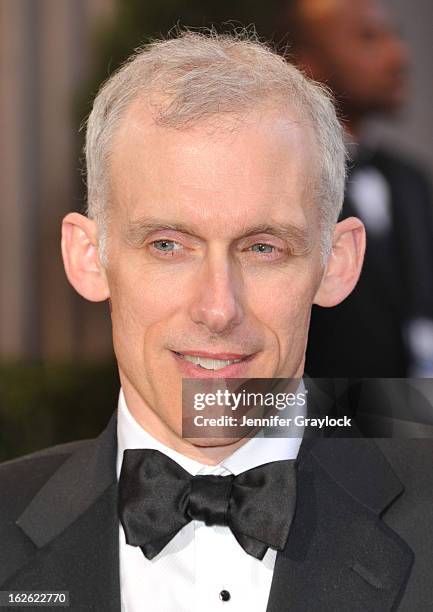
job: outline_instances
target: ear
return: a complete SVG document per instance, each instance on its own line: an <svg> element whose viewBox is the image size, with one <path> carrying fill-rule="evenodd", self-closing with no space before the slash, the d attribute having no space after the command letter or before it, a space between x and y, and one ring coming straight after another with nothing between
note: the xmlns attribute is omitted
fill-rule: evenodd
<svg viewBox="0 0 433 612"><path fill-rule="evenodd" d="M312 303L325 307L332 307L343 301L353 290L359 278L364 257L366 240L364 226L360 220L354 217L350 217L338 223L335 227L332 250L328 260L327 265L318 290Z"/></svg>
<svg viewBox="0 0 433 612"><path fill-rule="evenodd" d="M85 298L91 301L105 301L110 295L105 271L99 259L96 222L79 213L70 213L63 219L62 228L62 239L61 244L63 260L67 278L76 291Z"/></svg>

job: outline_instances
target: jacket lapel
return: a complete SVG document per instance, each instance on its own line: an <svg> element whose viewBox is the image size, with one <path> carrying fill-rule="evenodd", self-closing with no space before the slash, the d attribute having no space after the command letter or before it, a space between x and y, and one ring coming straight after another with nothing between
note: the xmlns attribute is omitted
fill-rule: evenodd
<svg viewBox="0 0 433 612"><path fill-rule="evenodd" d="M324 612L340 610L383 612L395 610L403 594L413 564L413 552L405 542L381 520L381 515L403 491L403 486L378 448L370 439L327 439L306 440L302 445L298 465L298 497L296 513L286 547L277 557L267 612L320 610Z"/></svg>
<svg viewBox="0 0 433 612"><path fill-rule="evenodd" d="M1 588L12 590L62 590L69 591L71 609L120 611L117 498L117 486L115 469L116 447L116 418L114 414L108 426L96 440L84 445L65 462L44 485L16 522L19 527L33 543L33 550L19 568L12 568L8 578Z"/></svg>

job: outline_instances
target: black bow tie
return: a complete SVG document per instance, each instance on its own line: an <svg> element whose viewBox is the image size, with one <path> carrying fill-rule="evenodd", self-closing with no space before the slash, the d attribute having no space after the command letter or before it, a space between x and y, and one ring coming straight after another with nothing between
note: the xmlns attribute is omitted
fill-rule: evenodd
<svg viewBox="0 0 433 612"><path fill-rule="evenodd" d="M296 504L296 478L294 461L276 461L262 465L235 476L198 475L192 476L174 461L157 450L134 449L125 451L119 482L119 516L124 529L127 543L134 546L139 546L148 559L152 559L164 548L180 529L192 520L204 521L208 525L223 525L228 526L243 549L249 554L261 560L269 547L281 551L286 544Z"/></svg>

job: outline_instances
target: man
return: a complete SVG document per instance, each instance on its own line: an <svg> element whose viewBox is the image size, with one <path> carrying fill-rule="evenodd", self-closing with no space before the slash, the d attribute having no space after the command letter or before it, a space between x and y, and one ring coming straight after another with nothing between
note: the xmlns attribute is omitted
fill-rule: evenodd
<svg viewBox="0 0 433 612"><path fill-rule="evenodd" d="M408 52L379 0L356 2L349 0L293 0L284 21L289 31L287 39L298 64L313 78L327 84L334 92L346 128L350 169L342 218L354 215L362 219L366 228L368 246L360 281L350 297L334 309L313 308L306 368L311 376L350 377L424 377L433 375L433 219L430 187L422 173L411 163L365 136L365 121L376 115L390 116L401 108L407 96Z"/></svg>
<svg viewBox="0 0 433 612"><path fill-rule="evenodd" d="M371 610L412 609L432 600L428 560L431 554L426 532L431 522L430 445L385 448L389 459L370 440L281 438L212 438L196 441L182 438L181 381L186 377L202 383L209 379L302 378L311 305L333 306L349 295L359 276L365 246L363 224L353 217L337 223L344 188L344 144L333 106L326 93L262 44L241 38L185 33L177 38L152 44L139 51L99 92L87 125L88 217L73 212L64 219L62 247L67 277L78 292L88 300L110 300L114 343L122 387L118 410L99 439L59 446L1 466L2 501L0 527L0 583L2 591L68 591L72 610L176 611L207 610Z"/></svg>

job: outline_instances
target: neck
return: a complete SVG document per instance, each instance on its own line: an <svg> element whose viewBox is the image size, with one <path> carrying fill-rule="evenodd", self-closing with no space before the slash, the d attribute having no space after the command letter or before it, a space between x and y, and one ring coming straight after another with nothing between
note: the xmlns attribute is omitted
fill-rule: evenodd
<svg viewBox="0 0 433 612"><path fill-rule="evenodd" d="M137 423L148 433L164 445L189 458L206 465L216 465L248 441L251 437L235 438L216 438L188 439L182 437L182 426L181 422L172 425L163 420L140 396L136 389L121 375L122 388L128 410Z"/></svg>
<svg viewBox="0 0 433 612"><path fill-rule="evenodd" d="M206 437L199 439L190 439L182 437L182 423L177 419L173 424L167 419L163 419L157 412L153 410L127 378L120 373L121 384L128 410L137 423L148 433L164 445L185 456L205 465L216 465L250 440L252 436L250 431L248 436L238 438L234 437ZM299 379L303 376L301 370L293 379ZM178 415L182 413L180 408Z"/></svg>

